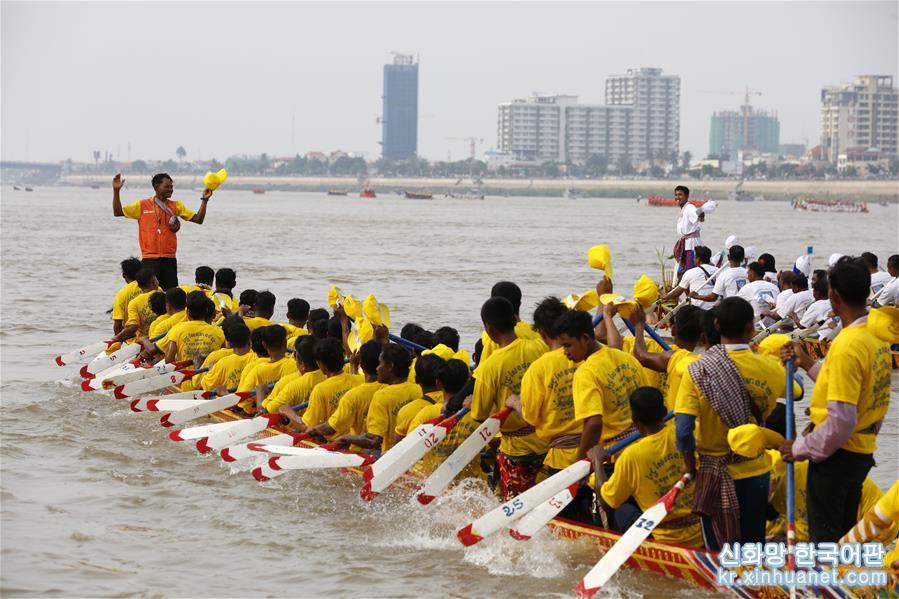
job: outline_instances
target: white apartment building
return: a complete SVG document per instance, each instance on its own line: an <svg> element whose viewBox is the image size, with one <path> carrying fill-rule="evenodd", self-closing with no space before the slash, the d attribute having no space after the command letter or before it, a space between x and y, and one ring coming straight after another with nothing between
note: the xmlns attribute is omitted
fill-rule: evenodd
<svg viewBox="0 0 899 599"><path fill-rule="evenodd" d="M883 157L899 156L899 129L896 124L899 113L899 90L893 87L893 76L873 75L864 75L855 78L854 82L821 89L822 145L826 148L828 161L836 163L841 155L878 149Z"/></svg>
<svg viewBox="0 0 899 599"><path fill-rule="evenodd" d="M518 161L573 163L582 164L592 155L604 156L613 164L624 155L633 161L655 158L670 158L678 154L679 116L679 77L661 76L661 69L630 69L627 75L610 78L606 85L607 105L591 104L578 104L576 96L535 94L528 98L501 103L498 107L498 147L501 152L510 154Z"/></svg>

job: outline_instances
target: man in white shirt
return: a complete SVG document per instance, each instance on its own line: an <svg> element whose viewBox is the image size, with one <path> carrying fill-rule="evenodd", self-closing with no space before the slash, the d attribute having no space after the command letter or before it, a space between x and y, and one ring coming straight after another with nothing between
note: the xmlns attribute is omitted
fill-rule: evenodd
<svg viewBox="0 0 899 599"><path fill-rule="evenodd" d="M893 278L889 272L880 271L878 267L878 259L876 255L870 252L864 252L861 257L868 263L871 276L871 296L881 291Z"/></svg>
<svg viewBox="0 0 899 599"><path fill-rule="evenodd" d="M729 235L726 239L724 245L724 249L716 253L712 258L710 264L717 268L725 264L729 249L734 245L740 245L738 238L734 235Z"/></svg>
<svg viewBox="0 0 899 599"><path fill-rule="evenodd" d="M678 262L678 281L684 273L695 266L694 250L698 246L703 245L700 237L701 225L705 218L705 211L703 207L696 207L689 202L689 188L680 184L675 189L674 193L676 203L681 209L676 228L678 235L678 240L675 244L673 252L675 258Z"/></svg>
<svg viewBox="0 0 899 599"><path fill-rule="evenodd" d="M694 258L697 265L684 273L679 282L672 290L661 298L664 301L678 298L684 293L697 292L705 288L712 289L715 281L709 279L716 271L708 265L712 250L704 246L697 246L694 251ZM689 299L691 304L705 310L711 309L716 304L713 302L706 302L701 300Z"/></svg>
<svg viewBox="0 0 899 599"><path fill-rule="evenodd" d="M795 275L792 270L785 270L779 272L777 276L778 287L780 292L775 299L775 305L773 309L768 309L761 311L765 318L764 325L769 328L775 321L780 320L779 314L793 294L792 285L792 280Z"/></svg>
<svg viewBox="0 0 899 599"><path fill-rule="evenodd" d="M808 307L799 322L801 328L805 329L814 325L822 321L828 321L831 317L832 308L829 298L829 284L827 278L818 277L812 286L813 297L815 301ZM823 326L817 332L818 336L824 338L830 331L832 327Z"/></svg>
<svg viewBox="0 0 899 599"><path fill-rule="evenodd" d="M774 309L776 297L779 295L780 291L776 285L764 279L764 267L757 262L751 262L747 268L747 277L748 281L739 291L737 295L748 301L752 306L756 317L759 317L766 310Z"/></svg>
<svg viewBox="0 0 899 599"><path fill-rule="evenodd" d="M789 299L785 301L783 307L777 310L778 319L791 318L797 325L801 320L809 306L813 303L814 299L813 292L808 289L808 279L802 274L794 274L792 285L793 294Z"/></svg>
<svg viewBox="0 0 899 599"><path fill-rule="evenodd" d="M694 299L711 302L715 302L720 298L725 298L737 296L741 288L748 283L746 268L741 266L745 256L743 247L739 245L733 245L728 252L729 268L725 269L718 277L712 292L704 295L699 292L691 292L690 297Z"/></svg>
<svg viewBox="0 0 899 599"><path fill-rule="evenodd" d="M894 254L889 257L887 264L887 272L891 275L892 279L887 283L879 293L875 300L876 306L895 306L899 301L899 254Z"/></svg>

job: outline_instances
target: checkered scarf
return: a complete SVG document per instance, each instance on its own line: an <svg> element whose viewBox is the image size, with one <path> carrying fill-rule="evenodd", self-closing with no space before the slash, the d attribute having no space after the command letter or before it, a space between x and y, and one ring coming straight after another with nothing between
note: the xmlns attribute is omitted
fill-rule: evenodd
<svg viewBox="0 0 899 599"><path fill-rule="evenodd" d="M729 429L752 421L755 407L736 366L722 345L715 345L707 350L701 358L688 366L688 371L692 379L712 408ZM696 481L693 506L693 511L711 518L717 540L720 544L740 541L740 510L733 480L726 465L746 459L730 453L724 456L701 455Z"/></svg>

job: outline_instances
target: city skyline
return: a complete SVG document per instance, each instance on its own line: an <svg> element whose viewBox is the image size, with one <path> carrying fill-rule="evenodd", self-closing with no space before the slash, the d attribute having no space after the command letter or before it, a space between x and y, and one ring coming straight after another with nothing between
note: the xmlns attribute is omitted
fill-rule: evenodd
<svg viewBox="0 0 899 599"><path fill-rule="evenodd" d="M897 75L896 9L894 3L754 3L396 4L380 3L225 5L24 4L2 3L2 152L4 160L92 161L92 150L108 151L121 160L134 159L167 159L182 145L189 159L224 159L233 154L293 155L313 150L365 152L371 160L380 155L382 70L392 50L420 55L418 153L429 160L464 159L469 155L469 142L450 138L483 138L477 153L496 146L496 105L510 99L537 92L577 95L582 103L603 104L605 78L632 68L658 68L681 79L680 150L704 157L709 143L709 116L715 111L740 109L741 97L700 92L762 90L752 106L777 112L781 126L780 143L820 144L820 92L864 74ZM384 27L405 21L416 24L397 35ZM535 44L527 32L539 31L541 44ZM499 21L512 33L497 32Z"/></svg>

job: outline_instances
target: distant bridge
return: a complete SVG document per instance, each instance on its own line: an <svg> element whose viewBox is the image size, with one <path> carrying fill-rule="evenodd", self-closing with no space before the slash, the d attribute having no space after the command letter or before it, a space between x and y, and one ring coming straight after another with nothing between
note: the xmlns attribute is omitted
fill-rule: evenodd
<svg viewBox="0 0 899 599"><path fill-rule="evenodd" d="M0 161L0 172L2 172L2 179L5 183L36 184L47 184L52 183L58 180L62 171L62 164L56 163L46 163L15 161Z"/></svg>
<svg viewBox="0 0 899 599"><path fill-rule="evenodd" d="M62 165L58 163L44 163L32 162L10 161L0 161L0 168L5 169L9 169L33 171L41 171L47 173L54 173L58 174L62 170Z"/></svg>

